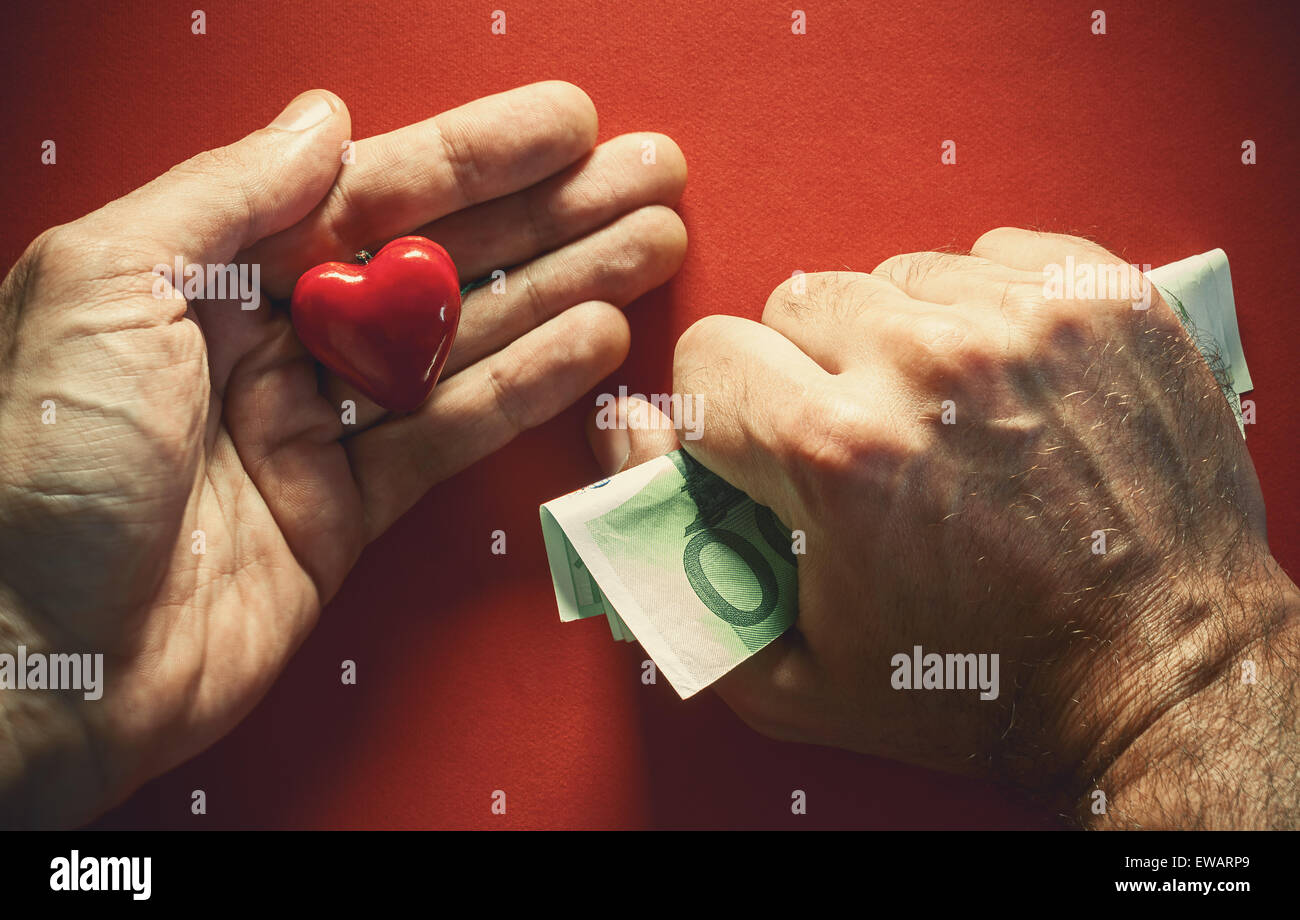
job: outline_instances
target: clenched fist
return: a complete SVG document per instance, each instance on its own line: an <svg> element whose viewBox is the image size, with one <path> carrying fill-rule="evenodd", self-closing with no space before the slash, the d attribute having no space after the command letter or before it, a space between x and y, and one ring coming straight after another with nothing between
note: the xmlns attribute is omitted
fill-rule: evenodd
<svg viewBox="0 0 1300 920"><path fill-rule="evenodd" d="M1234 418L1211 372L1169 307L1150 289L1115 300L1053 298L1043 269L1066 261L1129 272L1122 260L1084 239L1003 228L983 235L968 255L920 253L891 258L871 273L818 273L783 283L769 298L761 324L730 316L707 316L682 335L675 358L675 390L704 395L709 414L700 440L683 440L684 449L807 536L799 566L799 614L793 629L720 681L717 689L747 722L776 737L836 746L1021 784L1056 808L1099 826L1293 826L1297 818L1295 706L1297 590L1268 552L1261 491ZM678 445L661 428L593 432L594 446L610 468L639 462Z"/></svg>

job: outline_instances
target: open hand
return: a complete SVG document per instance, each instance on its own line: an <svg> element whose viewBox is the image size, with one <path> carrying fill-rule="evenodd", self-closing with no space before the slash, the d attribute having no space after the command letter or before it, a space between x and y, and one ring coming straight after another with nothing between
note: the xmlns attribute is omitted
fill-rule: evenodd
<svg viewBox="0 0 1300 920"><path fill-rule="evenodd" d="M623 361L629 330L619 308L671 277L684 257L685 229L673 210L685 180L685 163L671 139L631 134L595 147L596 113L585 93L565 83L541 83L483 99L345 149L351 122L342 101L323 90L300 95L275 122L230 146L199 154L155 181L85 217L41 234L6 277L0 295L0 652L104 653L103 699L46 691L0 691L0 826L82 822L220 737L252 708L308 632L362 550L433 485L559 412ZM318 366L302 348L281 305L303 270L410 233L428 236L448 248L463 282L506 269L504 294L480 287L466 297L458 338L433 397L416 413L393 418ZM258 265L263 290L257 310L243 310L238 302L158 298L153 268L184 263ZM356 424L341 421L345 399L356 400Z"/></svg>

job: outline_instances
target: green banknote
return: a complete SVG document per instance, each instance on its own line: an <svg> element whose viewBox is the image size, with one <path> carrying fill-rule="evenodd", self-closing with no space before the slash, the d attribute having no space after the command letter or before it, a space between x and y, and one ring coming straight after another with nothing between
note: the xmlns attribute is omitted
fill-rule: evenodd
<svg viewBox="0 0 1300 920"><path fill-rule="evenodd" d="M778 636L794 622L798 608L797 565L790 532L774 514L679 450L540 506L541 522L561 621L604 615L615 640L639 641L682 698L700 691ZM1241 423L1239 394L1252 388L1239 338L1227 258L1220 249L1152 270L1147 274L1185 325L1217 376Z"/></svg>
<svg viewBox="0 0 1300 920"><path fill-rule="evenodd" d="M774 514L679 450L541 506L540 513L561 619L567 621L604 614L615 638L639 641L682 698L704 688L786 630L797 614L797 580L791 533Z"/></svg>
<svg viewBox="0 0 1300 920"><path fill-rule="evenodd" d="M1237 418L1240 431L1245 435L1239 395L1253 389L1239 334L1228 259L1221 248L1150 270L1147 275L1189 331L1200 352L1214 372Z"/></svg>

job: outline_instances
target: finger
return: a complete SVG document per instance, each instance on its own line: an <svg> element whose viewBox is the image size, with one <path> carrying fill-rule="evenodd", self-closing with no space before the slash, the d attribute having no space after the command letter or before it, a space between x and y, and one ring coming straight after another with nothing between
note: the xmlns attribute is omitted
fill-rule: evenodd
<svg viewBox="0 0 1300 920"><path fill-rule="evenodd" d="M1003 227L984 233L974 245L985 258L1035 273L1039 280L1039 292L1044 300L1081 301L1106 301L1124 305L1128 309L1154 309L1167 320L1173 316L1155 288L1140 270L1094 242L1079 237Z"/></svg>
<svg viewBox="0 0 1300 920"><path fill-rule="evenodd" d="M566 244L638 208L656 204L672 207L678 202L686 182L686 164L679 148L670 138L655 134L628 134L597 146L587 157L562 172L520 192L456 212L415 231L440 243L452 256L463 282L518 264ZM654 163L645 163L646 144L652 144Z"/></svg>
<svg viewBox="0 0 1300 920"><path fill-rule="evenodd" d="M685 441L683 446L701 463L763 505L771 507L782 521L796 528L800 518L792 514L796 507L782 469L791 455L792 438L798 438L804 427L803 406L813 395L824 391L834 379L791 341L767 326L734 316L712 315L698 321L679 338L674 359L674 389L684 397L689 393L700 407L699 439Z"/></svg>
<svg viewBox="0 0 1300 920"><path fill-rule="evenodd" d="M612 399L589 414L586 424L586 434L593 452L604 474L609 476L677 449L679 445L675 422L652 404L634 396Z"/></svg>
<svg viewBox="0 0 1300 920"><path fill-rule="evenodd" d="M228 264L241 249L302 219L326 194L338 171L337 144L348 135L350 119L341 99L325 90L311 90L295 98L271 124L228 146L200 153L144 186L87 217L88 223L103 219L119 251L139 249L156 263L171 265L177 254L187 263Z"/></svg>
<svg viewBox="0 0 1300 920"><path fill-rule="evenodd" d="M1114 263L1122 260L1097 244L1081 237L1002 226L986 232L976 241L971 251L972 255L998 263L1014 270L1033 272L1041 281L1045 265L1062 263L1067 255L1081 256L1094 262Z"/></svg>
<svg viewBox="0 0 1300 920"><path fill-rule="evenodd" d="M820 699L824 680L815 658L795 623L791 628L735 667L713 684L713 689L746 724L763 735L785 741L824 741L830 735L825 726L830 708Z"/></svg>
<svg viewBox="0 0 1300 920"><path fill-rule="evenodd" d="M389 421L344 442L363 500L367 543L382 533L430 487L504 445L521 432L545 422L572 403L622 362L629 347L629 329L623 313L611 304L592 302L573 307L497 352L440 384L427 404L415 413Z"/></svg>
<svg viewBox="0 0 1300 920"><path fill-rule="evenodd" d="M652 206L632 213L582 239L505 275L503 293L496 293L491 286L478 288L466 295L456 339L443 373L446 378L501 348L574 305L594 300L622 307L673 277L685 257L686 231L677 213L663 206ZM385 416L387 411L361 396L351 385L331 374L328 378L327 397L337 406L344 398L357 401L357 425L349 429L352 433L367 429Z"/></svg>
<svg viewBox="0 0 1300 920"><path fill-rule="evenodd" d="M929 305L916 301L885 278L854 272L826 272L797 276L782 283L770 295L762 315L763 323L784 335L831 374L838 374L872 360L877 331L883 314Z"/></svg>
<svg viewBox="0 0 1300 920"><path fill-rule="evenodd" d="M595 109L587 95L573 85L552 80L485 97L421 122L357 142L329 195L305 220L258 247L256 258L264 264L264 282L273 297L287 297L301 272L324 261L350 259L362 247L374 252L384 243L455 211L526 188L566 167L591 150L598 130Z"/></svg>
<svg viewBox="0 0 1300 920"><path fill-rule="evenodd" d="M974 301L984 302L1012 295L1038 294L1042 289L1042 274L1021 271L990 260L971 256L933 252L919 252L895 256L882 262L872 273L891 282L914 299L942 305L951 305Z"/></svg>
<svg viewBox="0 0 1300 920"><path fill-rule="evenodd" d="M500 348L575 303L596 299L622 307L671 278L682 265L687 244L685 227L677 213L664 206L652 206L630 213L591 235L507 273L502 294L494 293L489 285L470 292L448 368L453 372Z"/></svg>

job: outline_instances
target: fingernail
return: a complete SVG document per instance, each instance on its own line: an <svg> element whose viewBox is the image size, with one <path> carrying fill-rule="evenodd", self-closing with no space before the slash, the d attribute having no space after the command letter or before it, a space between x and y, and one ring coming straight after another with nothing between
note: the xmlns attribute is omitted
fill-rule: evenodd
<svg viewBox="0 0 1300 920"><path fill-rule="evenodd" d="M288 105L270 125L270 127L288 131L303 131L320 123L334 111L333 102L329 94L320 91L312 90L301 94L291 101Z"/></svg>
<svg viewBox="0 0 1300 920"><path fill-rule="evenodd" d="M629 459L631 448L630 436L626 430L621 428L602 429L595 426L593 417L589 422L587 432L589 443L599 465L606 475L612 476L623 468Z"/></svg>

